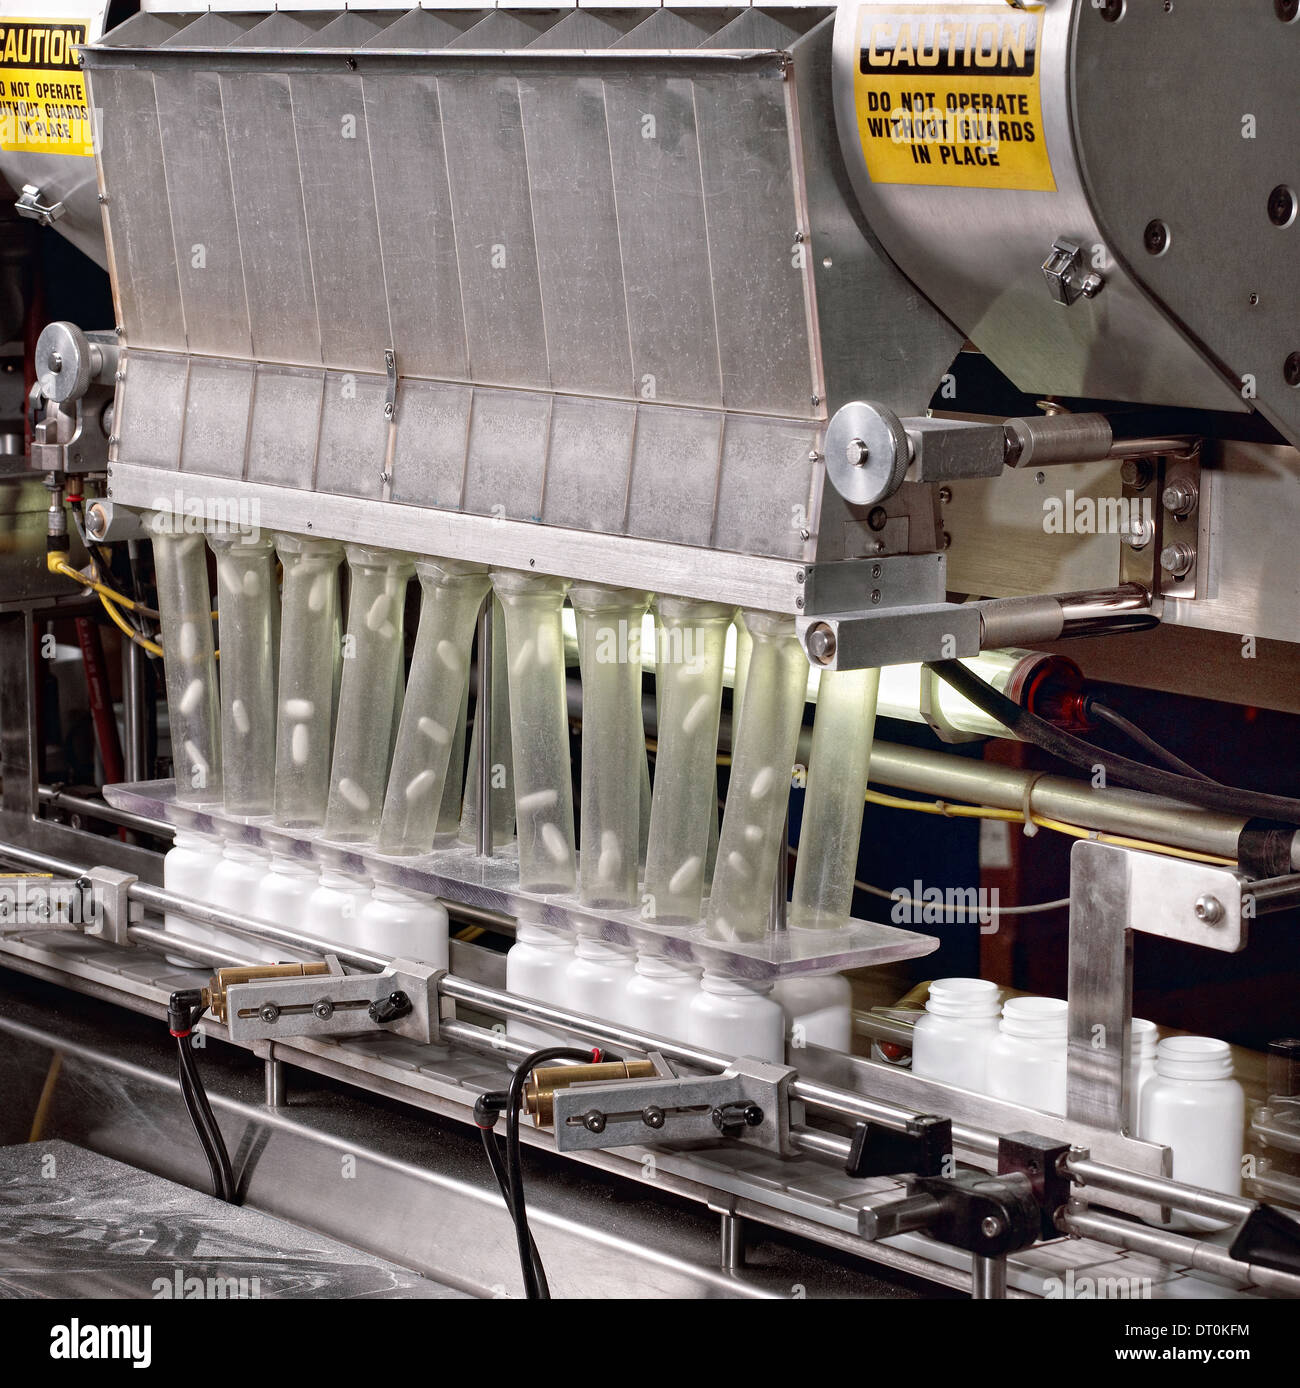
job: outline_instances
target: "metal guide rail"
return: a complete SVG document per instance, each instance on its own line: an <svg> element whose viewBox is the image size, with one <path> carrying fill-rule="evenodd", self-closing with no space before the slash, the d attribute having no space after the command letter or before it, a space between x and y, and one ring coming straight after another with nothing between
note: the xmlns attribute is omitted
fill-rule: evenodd
<svg viewBox="0 0 1300 1388"><path fill-rule="evenodd" d="M220 1003L228 1038L265 1054L291 1052L298 1062L426 1106L431 1094L450 1097L422 1062L449 1047L516 1059L529 1048L451 1012L450 1002L490 1015L531 1020L600 1043L647 1054L655 1073L630 1065L623 1079L557 1084L548 1102L556 1147L577 1157L648 1142L693 1142L706 1135L726 1141L724 1160L745 1149L745 1163L733 1178L760 1207L797 1211L821 1230L850 1234L854 1250L868 1257L885 1256L875 1241L925 1235L921 1248L969 1254L976 1295L1005 1295L1008 1256L1065 1232L1093 1237L1282 1294L1300 1294L1300 1279L1264 1236L1277 1225L1272 1207L1186 1187L1164 1177L1166 1149L928 1082L856 1058L809 1048L799 1071L721 1055L508 994L485 982L342 947L320 965L272 966L220 969L211 986L227 985ZM205 954L205 948L128 919L120 944L140 946L140 963L123 973L121 945L53 930L0 941L0 948L20 968L110 996L130 993L134 1006L160 1011L168 991L148 950ZM755 1196L742 1172L763 1152L777 1165L832 1159L845 1172L843 1199L793 1200L786 1185ZM330 946L294 931L224 914L156 888L127 882L125 897L196 917L212 916L239 935L319 950ZM1173 1208L1242 1224L1232 1251L1162 1229L1150 1229L1087 1207L1094 1194L1103 1205L1152 1218ZM6 848L6 854L37 868L76 876L73 866L28 850ZM807 1125L809 1112L856 1126L852 1139ZM397 1085L385 1063L390 1045L413 1049L397 1062ZM467 1088L451 1089L461 1116L474 1100ZM339 1003L356 1002L350 1022L337 1023ZM300 1005L283 1027L285 999ZM414 1006L410 995L423 989L429 1005ZM192 984L194 975L179 972L168 981ZM229 1026L231 1009L244 1014L240 1026ZM925 1116L931 1102L950 1117ZM212 950L208 958L241 965ZM343 973L340 959L361 972Z"/></svg>

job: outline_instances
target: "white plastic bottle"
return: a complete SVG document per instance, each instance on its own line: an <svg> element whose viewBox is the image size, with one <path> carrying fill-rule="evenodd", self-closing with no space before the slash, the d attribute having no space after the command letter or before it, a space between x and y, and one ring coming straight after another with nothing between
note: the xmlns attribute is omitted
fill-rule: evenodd
<svg viewBox="0 0 1300 1388"><path fill-rule="evenodd" d="M796 976L777 981L772 992L772 999L783 1009L786 1041L796 1050L805 1046L814 1045L847 1052L852 1050L852 991L848 980L838 974Z"/></svg>
<svg viewBox="0 0 1300 1388"><path fill-rule="evenodd" d="M506 988L512 995L566 1007L565 979L567 968L574 956L575 942L572 933L519 919L517 923L515 941L506 955ZM506 1029L508 1037L537 1048L569 1041L565 1033L516 1018L509 1018Z"/></svg>
<svg viewBox="0 0 1300 1388"><path fill-rule="evenodd" d="M234 914L260 919L266 918L259 906L262 888L270 866L270 855L266 850L237 842L227 842L222 858L213 871L209 889L211 905ZM237 954L265 962L278 962L288 957L281 947L271 942L259 943L252 938L219 931L222 942Z"/></svg>
<svg viewBox="0 0 1300 1388"><path fill-rule="evenodd" d="M423 963L445 970L449 964L448 915L446 908L434 897L385 884L376 884L357 918L357 939L361 948L379 953Z"/></svg>
<svg viewBox="0 0 1300 1388"><path fill-rule="evenodd" d="M258 887L252 914L257 918L286 929L302 932L306 917L307 903L318 882L318 869L313 862L272 850L269 866ZM311 960L320 957L306 949L296 949L290 945L277 943L270 946L282 962Z"/></svg>
<svg viewBox="0 0 1300 1388"><path fill-rule="evenodd" d="M998 985L984 979L960 977L932 981L924 1011L913 1026L912 1073L977 1093L986 1093L988 1053L999 1032L1000 995Z"/></svg>
<svg viewBox="0 0 1300 1388"><path fill-rule="evenodd" d="M1128 1120L1130 1134L1140 1137L1141 1094L1145 1085L1156 1073L1158 1031L1156 1023L1135 1017L1132 1021Z"/></svg>
<svg viewBox="0 0 1300 1388"><path fill-rule="evenodd" d="M1142 1088L1140 1130L1144 1139L1172 1148L1172 1179L1230 1195L1240 1195L1244 1121L1244 1091L1234 1078L1231 1050L1225 1041L1200 1036L1174 1036L1158 1043L1155 1076ZM1173 1226L1212 1229L1224 1227L1222 1223L1197 1215L1174 1215Z"/></svg>
<svg viewBox="0 0 1300 1388"><path fill-rule="evenodd" d="M747 1056L779 1063L784 1060L785 1015L771 995L773 985L745 981L726 974L706 970L700 981L700 990L691 1003L687 1013L689 1031L686 1039L701 1047L729 1056Z"/></svg>
<svg viewBox="0 0 1300 1388"><path fill-rule="evenodd" d="M223 855L222 842L218 837L189 830L178 830L174 836L173 847L166 853L163 863L163 885L165 889L203 903L210 902L212 876ZM210 941L214 933L211 927L193 922L181 914L168 911L164 916L164 930L185 939L200 942ZM168 961L182 968L202 968L202 962L179 955L166 955Z"/></svg>
<svg viewBox="0 0 1300 1388"><path fill-rule="evenodd" d="M986 1080L988 1094L1044 1112L1064 1115L1066 1106L1067 1002L1059 999L1032 996L1010 998L1004 1003L999 1031L989 1045Z"/></svg>
<svg viewBox="0 0 1300 1388"><path fill-rule="evenodd" d="M632 948L590 936L579 935L575 943L574 954L566 969L563 986L566 1007L575 1012L612 1021L621 1021L625 1013L627 988L634 975L636 955Z"/></svg>
<svg viewBox="0 0 1300 1388"><path fill-rule="evenodd" d="M357 930L358 917L371 898L371 882L366 878L331 867L323 867L320 872L318 883L307 901L303 925L304 932L328 943L344 944L359 941Z"/></svg>
<svg viewBox="0 0 1300 1388"><path fill-rule="evenodd" d="M692 964L643 949L637 956L634 975L627 983L623 1019L630 1027L656 1036L680 1040L686 1036L688 1027L687 1010L699 990L700 969Z"/></svg>

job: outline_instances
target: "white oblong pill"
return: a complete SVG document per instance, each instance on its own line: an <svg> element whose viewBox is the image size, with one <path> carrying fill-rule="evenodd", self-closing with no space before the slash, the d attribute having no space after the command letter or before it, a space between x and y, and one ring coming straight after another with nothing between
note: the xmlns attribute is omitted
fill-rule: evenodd
<svg viewBox="0 0 1300 1388"><path fill-rule="evenodd" d="M534 791L518 798L516 807L518 814L525 815L555 805L558 801L558 792L553 789Z"/></svg>
<svg viewBox="0 0 1300 1388"><path fill-rule="evenodd" d="M386 594L381 594L375 598L367 612L365 620L368 630L377 631L388 621L389 612L392 604L390 597Z"/></svg>
<svg viewBox="0 0 1300 1388"><path fill-rule="evenodd" d="M755 777L750 790L751 799L764 799L771 791L777 778L773 769L769 766L761 769Z"/></svg>
<svg viewBox="0 0 1300 1388"><path fill-rule="evenodd" d="M243 736L247 736L251 729L251 720L246 706L242 700L234 699L231 705L232 720L238 732Z"/></svg>
<svg viewBox="0 0 1300 1388"><path fill-rule="evenodd" d="M436 783L437 778L433 770L425 769L412 778L405 788L405 797L408 802L413 802L427 794Z"/></svg>
<svg viewBox="0 0 1300 1388"><path fill-rule="evenodd" d="M291 755L294 765L303 765L307 762L310 751L310 737L308 728L305 723L299 723L293 729L291 737Z"/></svg>
<svg viewBox="0 0 1300 1388"><path fill-rule="evenodd" d="M444 638L439 641L435 651L441 663L454 673L460 673L463 669L464 662L461 653L451 641Z"/></svg>
<svg viewBox="0 0 1300 1388"><path fill-rule="evenodd" d="M695 701L683 719L682 726L684 732L692 734L702 726L711 704L711 697L707 694L703 694Z"/></svg>
<svg viewBox="0 0 1300 1388"><path fill-rule="evenodd" d="M736 851L731 851L727 859L728 865L735 874L746 879L750 876L750 865L744 855Z"/></svg>
<svg viewBox="0 0 1300 1388"><path fill-rule="evenodd" d="M261 576L255 569L249 569L243 574L242 589L245 596L252 598L260 596L263 587Z"/></svg>
<svg viewBox="0 0 1300 1388"><path fill-rule="evenodd" d="M697 855L686 860L672 876L669 882L669 891L675 894L682 893L689 889L698 880L702 864L702 858Z"/></svg>
<svg viewBox="0 0 1300 1388"><path fill-rule="evenodd" d="M197 652L198 642L198 634L194 623L187 622L182 625L179 637L179 653L183 660L191 660Z"/></svg>
<svg viewBox="0 0 1300 1388"><path fill-rule="evenodd" d="M548 823L543 826L541 833L542 842L551 857L558 863L564 863L570 860L570 851L568 843L564 835L554 823Z"/></svg>
<svg viewBox="0 0 1300 1388"><path fill-rule="evenodd" d="M359 811L367 811L370 807L370 799L364 788L350 778L344 778L339 781L338 789L341 796L352 806Z"/></svg>
<svg viewBox="0 0 1300 1388"><path fill-rule="evenodd" d="M196 678L191 681L183 692L179 702L179 711L185 715L189 715L197 711L203 702L204 694L204 682L200 679Z"/></svg>
<svg viewBox="0 0 1300 1388"><path fill-rule="evenodd" d="M285 715L292 719L299 720L306 720L312 718L315 712L315 707L312 701L300 698L291 698L284 701L283 708Z"/></svg>
<svg viewBox="0 0 1300 1388"><path fill-rule="evenodd" d="M206 784L208 769L208 764L198 747L193 741L187 739L184 743L184 749L192 770L197 768L201 773L200 783Z"/></svg>
<svg viewBox="0 0 1300 1388"><path fill-rule="evenodd" d="M617 881L623 865L623 854L618 835L612 830L606 829L601 836L601 845L597 865L597 877L607 883Z"/></svg>
<svg viewBox="0 0 1300 1388"><path fill-rule="evenodd" d="M439 745L448 745L452 737L451 731L430 717L422 716L417 720L417 730Z"/></svg>
<svg viewBox="0 0 1300 1388"><path fill-rule="evenodd" d="M328 598L333 575L329 573L323 573L314 578L308 593L307 605L310 612L319 612L325 609Z"/></svg>

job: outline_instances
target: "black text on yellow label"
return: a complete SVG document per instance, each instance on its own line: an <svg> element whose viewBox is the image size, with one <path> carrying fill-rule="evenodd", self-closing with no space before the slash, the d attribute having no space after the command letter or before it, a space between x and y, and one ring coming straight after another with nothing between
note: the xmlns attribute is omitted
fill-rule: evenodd
<svg viewBox="0 0 1300 1388"><path fill-rule="evenodd" d="M855 102L865 164L873 183L1053 191L1055 183L1044 138L1040 86L1041 5L1019 10L1004 5L948 8L932 5L862 5L858 12Z"/></svg>
<svg viewBox="0 0 1300 1388"><path fill-rule="evenodd" d="M86 43L87 23L80 21L57 21L23 18L0 18L0 150L80 156L93 155L92 128L84 78L77 59L77 46Z"/></svg>

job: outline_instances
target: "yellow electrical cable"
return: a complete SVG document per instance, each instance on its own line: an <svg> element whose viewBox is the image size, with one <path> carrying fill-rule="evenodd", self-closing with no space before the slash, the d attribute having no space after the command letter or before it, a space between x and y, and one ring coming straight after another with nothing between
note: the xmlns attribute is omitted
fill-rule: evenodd
<svg viewBox="0 0 1300 1388"><path fill-rule="evenodd" d="M113 622L129 639L152 655L159 657L163 657L163 650L161 646L140 634L127 623L104 593L100 592L98 596L105 611Z"/></svg>

